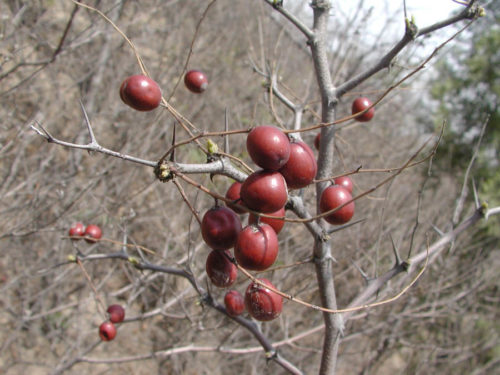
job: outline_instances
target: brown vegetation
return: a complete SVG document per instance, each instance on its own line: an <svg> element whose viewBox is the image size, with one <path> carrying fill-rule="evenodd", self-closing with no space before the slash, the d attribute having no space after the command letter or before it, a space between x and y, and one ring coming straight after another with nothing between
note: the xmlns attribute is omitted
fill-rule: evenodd
<svg viewBox="0 0 500 375"><path fill-rule="evenodd" d="M0 119L0 249L0 373L10 374L95 374L103 372L130 374L277 374L285 371L267 357L250 331L206 304L187 279L170 274L138 269L124 258L69 262L67 257L123 252L153 264L191 272L199 285L221 304L225 291L208 285L204 269L208 248L202 240L198 224L173 182L160 183L151 168L107 155L49 144L29 126L38 123L59 139L84 145L90 140L79 100L84 105L99 144L122 153L156 162L170 146L175 124L177 141L190 139L164 107L149 113L136 112L122 103L117 92L124 77L140 72L135 55L119 33L97 13L75 5L70 1L24 1L4 0L0 2ZM265 68L266 64L279 73L280 87L287 97L309 104L301 127L320 123L320 99L309 52L303 38L263 1L123 1L88 2L103 11L134 42L150 74L161 86L165 99L202 132L223 131L227 108L229 130L248 129L254 125L282 123L293 128L291 112L274 96L270 106L268 84L252 67ZM471 228L430 261L419 281L396 301L383 306L354 312L345 328L338 355L338 374L435 373L487 373L498 364L498 271L499 247L481 234L480 226ZM366 286L358 267L371 278L382 275L394 265L393 240L403 260L422 251L441 237L433 228L450 231L455 207L462 188L463 176L426 174L431 164L429 158L357 201L354 219L366 220L332 235L333 268L339 309L347 306ZM415 160L429 156L437 135L423 134L410 111L418 110L420 92L407 87L394 90L377 106L375 119L368 124L350 123L337 132L334 176L356 170L354 195L361 194L388 177L387 171L365 173L363 169L401 168L430 136L434 140ZM319 371L324 328L322 312L286 300L280 318L260 325L260 330L278 349L281 356L308 375ZM270 279L279 290L313 304L321 305L312 258L314 241L304 224L289 222L279 235L280 252L276 266L289 266L257 274ZM363 47L353 29L335 40L341 47L356 44L355 53L331 55L338 84L359 72ZM350 101L358 92L378 96L409 70L380 73L345 96L337 108L339 118L350 115ZM100 343L97 332L107 305L118 302L127 308L126 318L113 342ZM101 225L104 240L94 244L68 240L67 230L76 221ZM181 81L184 69L202 69L209 76L209 89L199 96L188 92ZM234 180L220 175L192 174L191 178L222 196ZM214 204L212 198L177 178L192 206L201 214ZM397 275L375 296L377 301L394 296L414 279L415 273ZM181 163L206 163L206 157L192 142L176 149L175 159ZM229 152L251 164L245 148L245 133L229 136ZM315 213L315 190L311 186L304 191L304 202ZM244 291L249 281L240 271L235 289ZM302 138L312 147L317 130L303 133ZM467 200L460 216L466 218L476 209ZM223 150L225 138L210 137Z"/></svg>

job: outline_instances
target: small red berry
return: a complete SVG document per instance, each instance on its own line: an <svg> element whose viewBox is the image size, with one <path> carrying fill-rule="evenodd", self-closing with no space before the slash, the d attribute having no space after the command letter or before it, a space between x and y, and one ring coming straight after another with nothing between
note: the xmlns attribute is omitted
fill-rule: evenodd
<svg viewBox="0 0 500 375"><path fill-rule="evenodd" d="M110 341L114 339L116 335L116 329L115 325L111 322L109 321L105 321L107 322L102 323L99 328L99 335L102 341Z"/></svg>
<svg viewBox="0 0 500 375"><path fill-rule="evenodd" d="M320 147L321 133L320 131L316 136L314 140L314 145L317 150L319 150Z"/></svg>
<svg viewBox="0 0 500 375"><path fill-rule="evenodd" d="M100 227L96 225L90 224L92 225L88 225L86 229L84 234L86 238L84 239L88 242L97 242L102 236L102 231Z"/></svg>
<svg viewBox="0 0 500 375"><path fill-rule="evenodd" d="M265 126L258 126L251 130L247 137L246 144L248 153L254 162L263 169L272 170L277 170L283 166L288 161L290 154L290 143L286 134L277 127L264 125Z"/></svg>
<svg viewBox="0 0 500 375"><path fill-rule="evenodd" d="M362 111L363 111L372 105L372 103L368 98L364 97L359 97L353 101L352 108L352 113L353 115ZM375 110L373 106L366 112L356 117L355 116L355 120L362 122L366 122L371 120L373 118Z"/></svg>
<svg viewBox="0 0 500 375"><path fill-rule="evenodd" d="M282 297L278 294L263 286L253 281L248 287L245 294L245 302L246 308L252 317L260 321L269 321L278 317L282 310ZM266 285L274 288L273 284L266 278L257 279Z"/></svg>
<svg viewBox="0 0 500 375"><path fill-rule="evenodd" d="M114 305L110 305L107 310L107 312L109 315L109 320L113 323L119 323L123 321L125 316L125 311L123 307L119 305L115 304Z"/></svg>
<svg viewBox="0 0 500 375"><path fill-rule="evenodd" d="M352 195L347 189L339 185L334 185L326 188L322 193L320 200L320 212L323 213L334 209L352 200ZM350 221L354 214L354 202L351 202L324 218L325 220L331 224L337 225L344 224Z"/></svg>
<svg viewBox="0 0 500 375"><path fill-rule="evenodd" d="M290 143L290 156L288 160L279 171L285 179L289 189L299 189L308 186L315 178L317 170L317 163L313 152L308 145L299 141Z"/></svg>
<svg viewBox="0 0 500 375"><path fill-rule="evenodd" d="M335 179L334 180L334 184L337 185L343 186L345 188L352 194L353 188L353 184L351 179L347 176L342 176Z"/></svg>
<svg viewBox="0 0 500 375"><path fill-rule="evenodd" d="M134 75L125 79L121 85L120 90L120 96L123 102L133 108L139 111L150 111L158 107L161 101L161 90L159 86L155 81L148 77L143 75Z"/></svg>
<svg viewBox="0 0 500 375"><path fill-rule="evenodd" d="M274 263L277 257L279 248L277 235L273 228L269 225L264 223L248 225L241 231L234 249L234 255L239 264L246 269L260 271L267 269Z"/></svg>
<svg viewBox="0 0 500 375"><path fill-rule="evenodd" d="M229 188L226 193L225 197L230 200L239 205L244 205L243 201L241 200L240 193L242 184L236 180ZM235 212L239 214L243 214L247 212L233 204L228 204L229 207Z"/></svg>
<svg viewBox="0 0 500 375"><path fill-rule="evenodd" d="M78 222L74 224L73 224L69 230L69 236L74 238L70 238L73 240L78 240L81 239L77 237L83 237L85 232L85 227L82 223Z"/></svg>
<svg viewBox="0 0 500 375"><path fill-rule="evenodd" d="M212 250L208 256L206 262L206 271L212 283L216 286L222 288L228 287L233 284L237 277L237 273L238 269L228 258L231 254L228 250L222 251Z"/></svg>
<svg viewBox="0 0 500 375"><path fill-rule="evenodd" d="M231 290L226 293L224 298L224 302L226 309L227 313L231 316L237 316L242 314L245 309L245 305L244 298L237 290Z"/></svg>
<svg viewBox="0 0 500 375"><path fill-rule="evenodd" d="M202 93L207 89L208 85L208 80L206 75L202 72L198 70L190 70L185 74L184 81L187 88L191 91L195 93Z"/></svg>
<svg viewBox="0 0 500 375"><path fill-rule="evenodd" d="M253 173L243 182L240 194L245 206L253 210L264 213L270 213L275 212L285 206L288 196L288 192L286 182L284 178L279 172L264 170L260 170Z"/></svg>
<svg viewBox="0 0 500 375"><path fill-rule="evenodd" d="M206 244L214 250L225 250L233 247L236 242L238 235L242 228L242 227L239 217L229 208L221 206L214 206L206 212L203 217L201 226L202 236Z"/></svg>
<svg viewBox="0 0 500 375"><path fill-rule="evenodd" d="M260 222L263 223L269 224L274 230L277 234L279 234L283 227L285 223L285 221L283 220L270 218L268 217L260 217ZM285 209L283 206L282 208L275 212L267 214L268 215L278 217L284 217L285 215ZM248 223L251 224L256 224L257 222L258 216L250 213Z"/></svg>

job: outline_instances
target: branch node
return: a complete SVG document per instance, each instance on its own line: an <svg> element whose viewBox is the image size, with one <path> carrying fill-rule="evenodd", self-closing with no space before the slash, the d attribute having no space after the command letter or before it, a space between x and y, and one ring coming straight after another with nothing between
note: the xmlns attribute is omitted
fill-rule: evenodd
<svg viewBox="0 0 500 375"><path fill-rule="evenodd" d="M487 202L482 202L480 207L478 208L480 212L483 216L487 213L488 209L488 207L489 207Z"/></svg>
<svg viewBox="0 0 500 375"><path fill-rule="evenodd" d="M403 270L408 273L411 265L410 260L404 260L406 261L402 261L398 266L402 267Z"/></svg>
<svg viewBox="0 0 500 375"><path fill-rule="evenodd" d="M209 153L209 157L213 155L213 154L217 154L219 150L218 149L218 145L209 138L207 140L207 148Z"/></svg>
<svg viewBox="0 0 500 375"><path fill-rule="evenodd" d="M281 8L283 5L283 0L273 0L273 2L272 7L276 9Z"/></svg>
<svg viewBox="0 0 500 375"><path fill-rule="evenodd" d="M344 335L344 331L345 325L344 320L342 314L338 314L337 312L334 317L334 321L335 327L342 338Z"/></svg>
<svg viewBox="0 0 500 375"><path fill-rule="evenodd" d="M138 267L140 265L140 261L136 258L131 256L127 259L129 263L131 263L134 267Z"/></svg>
<svg viewBox="0 0 500 375"><path fill-rule="evenodd" d="M170 180L174 177L170 170L170 166L166 163L163 161L164 162L159 162L154 169L154 173L157 178L162 182L166 182Z"/></svg>
<svg viewBox="0 0 500 375"><path fill-rule="evenodd" d="M468 11L466 18L471 20L486 16L486 12L484 8L478 5L473 5Z"/></svg>
<svg viewBox="0 0 500 375"><path fill-rule="evenodd" d="M212 306L214 305L214 301L212 295L209 293L207 292L200 296L200 301L202 305L207 305Z"/></svg>
<svg viewBox="0 0 500 375"><path fill-rule="evenodd" d="M265 352L266 362L268 362L277 358L278 354L277 350L273 350Z"/></svg>
<svg viewBox="0 0 500 375"><path fill-rule="evenodd" d="M323 231L319 237L318 240L322 242L328 242L331 238L328 232L327 231Z"/></svg>
<svg viewBox="0 0 500 375"><path fill-rule="evenodd" d="M411 16L411 19L406 18L405 21L405 33L413 40L417 38L419 33L419 30L415 22L414 16Z"/></svg>

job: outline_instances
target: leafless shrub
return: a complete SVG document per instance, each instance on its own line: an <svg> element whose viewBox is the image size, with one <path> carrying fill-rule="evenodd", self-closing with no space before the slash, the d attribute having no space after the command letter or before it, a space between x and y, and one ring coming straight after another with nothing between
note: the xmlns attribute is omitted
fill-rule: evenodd
<svg viewBox="0 0 500 375"><path fill-rule="evenodd" d="M390 48L381 35L377 53L368 53L358 34L370 17L361 10L351 29L341 17L330 17L333 50L315 38L322 33L321 20L326 20L329 1L313 1L316 26L297 21L312 16L278 1L147 1L88 2L108 17L71 2L36 2L6 1L2 4L0 85L2 129L1 133L0 234L3 251L0 270L1 293L0 369L7 374L26 373L38 374L115 372L139 374L260 373L393 373L453 373L458 367L484 374L498 364L498 329L493 323L498 316L497 251L474 225L487 214L498 210L465 205L460 226L450 225L462 181L456 176L432 174L432 153L439 135L421 134L411 112L415 103L404 85L417 78L424 61L403 69L390 64L395 55L408 62L416 60L396 49L381 58ZM226 166L210 177L204 150L208 136L194 140L186 131L188 119L201 132L225 132L225 110L230 131L243 131L229 136L229 154L246 161L245 131L258 124L281 124L290 129L320 128L326 145L320 152L320 178L354 173L358 224L331 234L330 241L322 242L318 235L332 229L320 219L297 224L303 206L314 217L317 195L328 183L323 181L306 189L287 213L288 222L279 237L280 255L274 269L264 273L280 291L306 304L287 299L280 319L259 325L247 318L228 319L221 304L224 293L207 282L204 270L207 251L192 210L202 215L214 202L205 192L185 181L186 176L221 196L241 171ZM123 78L140 71L133 51L111 21L134 43L151 76L159 83L170 107L144 114L133 111L121 102L117 91ZM149 167L101 153L45 143L57 139L83 146L92 140L79 101L88 115L95 140L104 148L155 163L171 146L175 127L175 142L190 141L175 149L175 161L182 164L173 182L160 183ZM117 302L127 307L126 320L113 343L100 343L96 329L105 318L106 304ZM331 124L350 115L350 102L356 93L369 93L378 99L376 120L368 125L348 121ZM192 96L179 82L186 68L203 68L210 78L210 89L201 96ZM104 239L94 244L69 239L66 232L73 221L99 224L104 230ZM321 313L306 303L334 310L386 300L405 291L396 301L380 306L341 313ZM410 22L398 46L402 48L434 28L422 28L419 35ZM449 24L463 25L481 9L473 2ZM249 280L240 272L236 288L243 292ZM300 133L311 146L318 129ZM225 136L209 136L224 151ZM330 59L331 65L321 66L322 57ZM191 174L198 165L203 173Z"/></svg>

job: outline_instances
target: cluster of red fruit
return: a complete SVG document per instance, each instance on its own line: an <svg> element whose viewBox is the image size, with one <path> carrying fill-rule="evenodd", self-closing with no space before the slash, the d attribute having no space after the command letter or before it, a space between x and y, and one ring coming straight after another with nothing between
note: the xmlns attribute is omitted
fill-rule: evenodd
<svg viewBox="0 0 500 375"><path fill-rule="evenodd" d="M242 228L241 222L237 214L230 208L216 205L207 211L203 218L201 227L203 239L207 245L213 249L206 258L206 272L213 285L222 288L227 288L235 282L238 270L232 259L232 255L229 249L233 247L235 256L240 265L250 270L264 270L274 263L278 253L278 244L277 235L272 227L267 224L250 224L246 227ZM251 283L247 289L244 297L236 290L231 290L226 293L224 300L227 313L232 316L236 316L242 314L246 308L255 319L266 321L274 319L282 312L282 297L257 283ZM259 279L264 284L273 287L268 279Z"/></svg>
<svg viewBox="0 0 500 375"><path fill-rule="evenodd" d="M243 228L240 220L236 213L246 213L242 206L259 213L279 218L285 217L285 205L288 199L288 189L301 189L311 184L317 174L317 164L315 156L309 146L303 142L289 139L287 135L275 126L257 126L249 133L246 142L247 149L251 158L261 169L249 175L243 183L235 182L226 193L226 197L235 203L225 207L217 205L206 212L201 225L203 239L213 250L206 259L206 271L209 278L216 287L226 288L233 284L237 276L237 269L229 249L234 248L234 256L239 265L249 270L262 271L270 267L276 260L278 253L278 242L277 235L283 227L284 220L265 217L251 213L248 225ZM276 318L282 311L282 297L257 283L251 283L246 290L244 299L237 290L228 291L224 299L227 311L232 316L240 315L246 308L255 319L266 321ZM336 211L325 217L326 222L337 225L347 223L354 215L354 202L347 203L352 199L352 182L347 176L335 180L333 185L324 190L320 199L320 209L322 213L336 209ZM157 83L148 77L141 75L135 75L127 78L120 87L120 96L124 103L139 111L149 111L158 107L161 101L161 91ZM186 87L194 93L202 93L207 87L208 81L204 73L196 70L191 70L186 73L184 80ZM354 101L352 109L353 114L366 111L355 118L359 121L368 121L374 116L374 108L367 109L372 103L366 98L359 98ZM268 279L259 279L263 284L274 287ZM315 145L319 150L320 134L315 138Z"/></svg>
<svg viewBox="0 0 500 375"><path fill-rule="evenodd" d="M100 227L96 225L91 224L86 227L81 222L77 222L71 226L68 233L72 240L78 240L84 238L88 242L92 243L98 241L102 236L102 231Z"/></svg>
<svg viewBox="0 0 500 375"><path fill-rule="evenodd" d="M206 273L216 287L226 288L232 285L237 277L237 269L229 249L234 248L234 256L239 265L249 270L262 271L268 269L275 261L278 255L278 234L284 226L285 206L288 199L288 189L303 189L313 182L317 172L317 162L311 148L303 142L290 139L283 131L273 126L259 126L251 130L246 141L247 150L251 158L261 169L249 175L243 183L234 182L227 191L226 198L233 202L229 204L230 208L217 205L208 210L204 215L201 226L203 240L212 250L206 260ZM243 313L246 308L252 317L261 321L269 321L279 316L282 310L282 297L271 290L275 286L267 279L261 278L259 283L253 282L247 287L244 298L237 290L227 291L224 300L227 313L233 317ZM320 209L322 213L342 207L324 218L331 224L343 224L348 222L354 214L354 204L352 200L352 182L347 176L335 179L334 184L323 191L320 200ZM120 88L120 97L124 103L139 111L149 111L158 107L161 101L161 91L158 83L143 75L133 75L124 80ZM119 305L110 305L107 310L110 318L99 326L99 336L104 341L113 340L116 335L115 324L123 321L126 311ZM78 221L68 231L72 240L83 238L90 243L101 239L102 229L96 225L85 226ZM195 94L207 90L208 80L203 72L191 70L186 73L184 80L186 87ZM352 114L366 111L355 118L359 121L369 121L375 113L368 98L358 98L353 103ZM251 212L247 226L243 228L237 213L242 214L247 212L243 207L272 217L261 217ZM320 133L315 140L316 149L320 147Z"/></svg>
<svg viewBox="0 0 500 375"><path fill-rule="evenodd" d="M143 75L132 75L124 80L120 87L120 96L123 102L138 111L150 111L156 108L160 105L162 95L160 87L155 81L148 77ZM189 90L195 93L201 93L206 90L208 84L208 80L205 74L198 70L189 70L184 77L184 83Z"/></svg>
<svg viewBox="0 0 500 375"><path fill-rule="evenodd" d="M285 206L288 199L288 189L301 189L312 183L317 173L316 159L310 147L301 141L290 140L286 134L277 127L269 126L257 126L249 133L246 142L247 150L251 158L261 169L249 175L243 183L234 182L225 194L232 203L228 204L230 208L217 205L206 212L202 221L202 234L204 241L214 250L207 256L206 269L208 277L215 286L225 288L233 284L237 276L237 270L229 250L234 247L234 256L239 265L249 270L262 271L268 269L276 260L278 253L278 234L284 226ZM274 287L268 279L259 279L264 285L254 282L249 285L243 298L237 290L229 290L224 299L228 313L233 316L241 314L246 308L251 316L258 320L266 321L276 318L282 311L282 297L264 286ZM334 180L334 184L324 190L320 198L320 213L335 211L325 217L326 222L336 225L345 224L353 218L354 208L352 200L352 182L349 177L343 176ZM245 208L273 217L264 217L251 213L246 227L242 228L240 220L236 213L246 213ZM360 110L357 103L352 112L358 113L372 104L365 100L366 107ZM371 110L362 115L373 114Z"/></svg>
<svg viewBox="0 0 500 375"><path fill-rule="evenodd" d="M258 126L249 133L246 144L250 157L261 169L251 174L243 183L235 182L226 193L226 197L235 203L229 207L216 206L207 211L202 220L202 235L204 240L213 250L207 257L206 268L207 274L214 285L221 287L228 287L236 280L237 268L233 262L229 249L234 247L234 256L239 265L249 270L263 271L269 268L275 261L278 255L278 235L285 222L279 219L261 218L257 215L251 214L249 218L249 224L243 229L239 218L233 209L239 213L246 213L242 206L257 212L277 217L284 217L286 204L288 197L288 188L295 189L309 185L315 177L317 169L316 160L311 149L304 142L290 142L287 136L278 128L271 126ZM255 282L248 285L244 299L238 291L232 290L227 293L224 300L229 315L240 315L246 308L251 316L258 320L267 321L276 318L282 311L282 297L264 286ZM275 288L268 279L258 279L265 285Z"/></svg>
<svg viewBox="0 0 500 375"><path fill-rule="evenodd" d="M109 319L101 324L99 328L99 335L102 341L110 341L114 339L116 335L116 329L115 324L120 323L124 320L125 315L125 311L123 307L119 305L115 304L116 305L110 305L107 310L108 315Z"/></svg>

